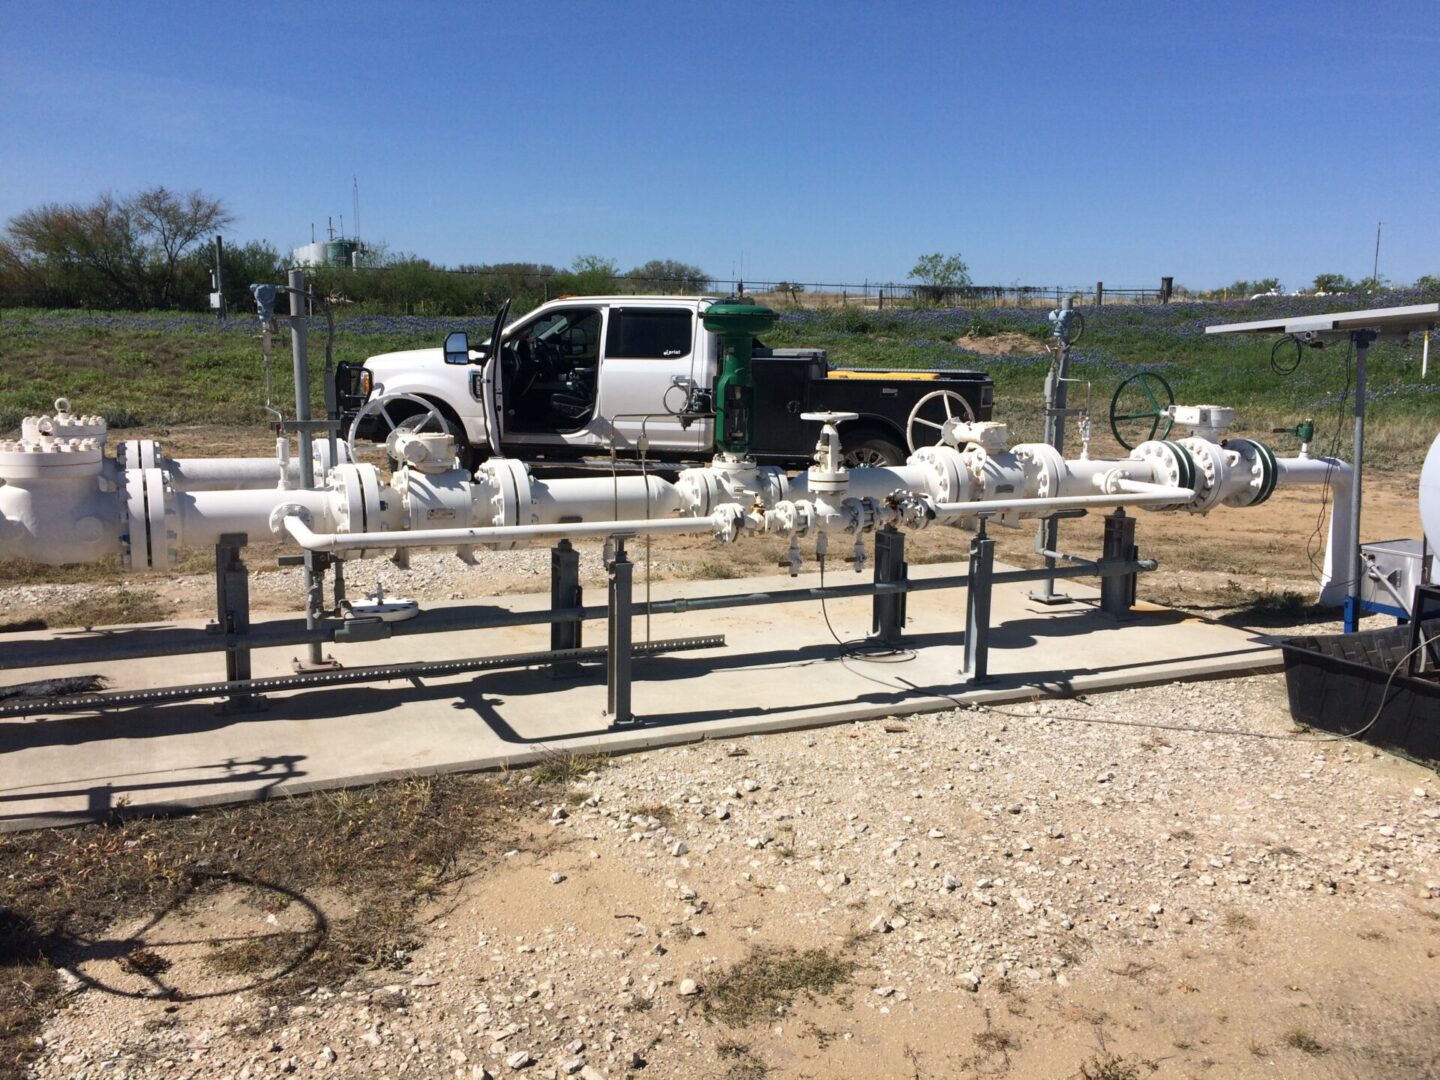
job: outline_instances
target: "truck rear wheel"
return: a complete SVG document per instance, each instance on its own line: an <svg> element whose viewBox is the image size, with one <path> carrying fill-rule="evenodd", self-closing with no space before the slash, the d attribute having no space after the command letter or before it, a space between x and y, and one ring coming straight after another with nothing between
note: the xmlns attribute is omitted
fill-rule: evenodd
<svg viewBox="0 0 1440 1080"><path fill-rule="evenodd" d="M843 441L843 461L847 468L860 467L883 467L903 464L906 459L906 455L900 446L892 440L880 435L861 433L859 438Z"/></svg>

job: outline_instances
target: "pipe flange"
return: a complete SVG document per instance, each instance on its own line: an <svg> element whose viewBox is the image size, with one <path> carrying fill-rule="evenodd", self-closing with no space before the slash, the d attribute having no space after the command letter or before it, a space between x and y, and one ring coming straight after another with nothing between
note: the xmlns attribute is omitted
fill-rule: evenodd
<svg viewBox="0 0 1440 1080"><path fill-rule="evenodd" d="M708 469L700 468L687 469L678 477L675 486L680 498L680 511L683 515L693 517L704 517L709 515L718 502L719 495L717 478Z"/></svg>
<svg viewBox="0 0 1440 1080"><path fill-rule="evenodd" d="M332 490L329 502L335 520L337 532L365 532L380 531L385 528L380 496L382 487L378 469L371 464L340 464L331 471ZM381 553L377 549L339 552L340 557L346 559L358 559L374 557ZM395 481L403 483L405 470L401 470ZM272 517L272 532L275 527Z"/></svg>
<svg viewBox="0 0 1440 1080"><path fill-rule="evenodd" d="M1059 495L1060 481L1065 471L1065 461L1063 455L1049 444L1038 443L1018 446L1012 451L1014 457L1021 462L1033 461L1035 465L1035 497L1046 498Z"/></svg>
<svg viewBox="0 0 1440 1080"><path fill-rule="evenodd" d="M1227 464L1224 458L1224 450L1213 442L1197 437L1188 437L1178 441L1187 448L1198 467L1198 480L1202 482L1196 490L1196 497L1184 507L1191 512L1207 513L1219 503L1222 492L1222 481L1227 472Z"/></svg>
<svg viewBox="0 0 1440 1080"><path fill-rule="evenodd" d="M121 468L128 469L158 468L162 466L164 460L161 446L156 440L124 440L117 448L116 459Z"/></svg>
<svg viewBox="0 0 1440 1080"><path fill-rule="evenodd" d="M268 524L273 535L281 539L290 539L284 527L284 519L289 516L298 517L307 528L314 528L313 515L307 507L298 503L282 503L273 508L269 515Z"/></svg>
<svg viewBox="0 0 1440 1080"><path fill-rule="evenodd" d="M169 569L178 558L178 550L170 545L178 538L174 526L177 520L172 496L164 473L158 469L130 469L125 472L126 489L121 520L122 565L127 569L139 571Z"/></svg>
<svg viewBox="0 0 1440 1080"><path fill-rule="evenodd" d="M1170 486L1194 490L1199 469L1194 458L1188 450L1178 442L1168 441L1148 441L1135 448L1130 455L1132 460L1143 460L1152 462L1162 482ZM1146 505L1145 509L1153 511L1168 511L1184 508L1188 503Z"/></svg>
<svg viewBox="0 0 1440 1080"><path fill-rule="evenodd" d="M964 501L968 498L970 486L968 474L963 468L960 453L950 446L937 445L921 448L908 458L907 465L920 467L926 475L926 493L939 502L955 502Z"/></svg>
<svg viewBox="0 0 1440 1080"><path fill-rule="evenodd" d="M536 523L532 509L533 499L530 473L522 461L508 458L490 458L477 470L476 477L483 486L482 496L488 492L488 510L480 509L481 514L488 514L490 519L479 523L494 526L510 526Z"/></svg>
<svg viewBox="0 0 1440 1080"><path fill-rule="evenodd" d="M969 444L960 455L961 463L970 481L969 500L980 501L987 499L987 477L985 466L989 459L989 455L984 448L977 444Z"/></svg>
<svg viewBox="0 0 1440 1080"><path fill-rule="evenodd" d="M1118 495L1123 493L1122 482L1134 479L1126 469L1117 467L1096 475L1094 479L1094 484L1101 494L1110 495Z"/></svg>
<svg viewBox="0 0 1440 1080"><path fill-rule="evenodd" d="M732 503L727 503L716 508L710 516L713 529L713 535L716 540L723 543L730 543L735 541L743 527L745 515L741 507Z"/></svg>
<svg viewBox="0 0 1440 1080"><path fill-rule="evenodd" d="M1246 488L1224 499L1224 505L1235 507L1248 507L1260 505L1270 498L1278 484L1279 474L1278 460L1270 447L1258 440L1231 437L1224 445L1226 449L1237 454L1241 467L1248 469L1251 479Z"/></svg>

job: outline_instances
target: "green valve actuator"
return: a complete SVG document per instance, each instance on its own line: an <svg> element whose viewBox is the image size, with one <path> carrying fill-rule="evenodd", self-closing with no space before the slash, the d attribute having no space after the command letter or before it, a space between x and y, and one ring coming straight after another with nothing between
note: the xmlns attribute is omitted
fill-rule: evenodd
<svg viewBox="0 0 1440 1080"><path fill-rule="evenodd" d="M772 327L779 315L767 307L738 299L714 304L703 315L704 328L720 337L723 344L723 361L715 389L717 450L743 456L750 455L754 434L755 390L752 365L754 337Z"/></svg>
<svg viewBox="0 0 1440 1080"><path fill-rule="evenodd" d="M1292 435L1298 438L1304 443L1309 443L1313 441L1315 430L1315 425L1313 419L1305 419L1293 427L1278 427L1272 429L1272 434L1285 434Z"/></svg>

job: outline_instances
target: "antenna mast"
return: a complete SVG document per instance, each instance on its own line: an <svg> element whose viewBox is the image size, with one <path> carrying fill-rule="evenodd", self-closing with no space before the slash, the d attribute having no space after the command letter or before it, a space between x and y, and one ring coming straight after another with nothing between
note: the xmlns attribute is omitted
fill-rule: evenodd
<svg viewBox="0 0 1440 1080"><path fill-rule="evenodd" d="M1376 241L1375 248L1374 261L1372 269L1372 283L1378 287L1378 261L1380 250L1382 221L1377 221Z"/></svg>

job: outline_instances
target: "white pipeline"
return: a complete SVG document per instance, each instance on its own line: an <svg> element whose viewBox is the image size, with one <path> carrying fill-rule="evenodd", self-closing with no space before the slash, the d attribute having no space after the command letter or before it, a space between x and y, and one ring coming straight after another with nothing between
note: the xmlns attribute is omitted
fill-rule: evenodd
<svg viewBox="0 0 1440 1080"><path fill-rule="evenodd" d="M1153 489L1145 494L1079 495L1048 498L1010 499L941 503L934 505L941 522L946 523L983 515L987 516L1019 511L1029 516L1039 516L1056 511L1070 509L1154 505L1182 503L1194 497L1194 490L1145 485Z"/></svg>
<svg viewBox="0 0 1440 1080"><path fill-rule="evenodd" d="M1347 553L1350 532L1353 473L1350 464L1335 458L1309 458L1281 459L1277 461L1281 484L1323 484L1329 486L1330 517L1324 559L1321 571L1321 588L1318 604L1323 607L1337 606L1343 603L1348 593L1350 565Z"/></svg>
<svg viewBox="0 0 1440 1080"><path fill-rule="evenodd" d="M283 519L284 530L301 546L312 551L338 552L365 549L393 549L423 547L464 547L511 543L523 540L706 533L715 530L715 524L708 518L668 518L649 520L482 527L451 529L412 530L404 532L315 533L299 517L288 516Z"/></svg>
<svg viewBox="0 0 1440 1080"><path fill-rule="evenodd" d="M616 521L667 517L679 509L680 499L673 484L659 477L626 477L532 480L530 515L538 524L551 524L608 518Z"/></svg>
<svg viewBox="0 0 1440 1080"><path fill-rule="evenodd" d="M204 550L228 533L289 538L309 549L362 557L413 547L499 547L564 537L711 533L724 542L759 531L799 538L846 534L855 538L886 523L917 529L933 519L949 525L984 515L1011 523L1073 509L1124 507L1196 513L1260 505L1280 486L1329 484L1332 514L1320 602L1339 603L1347 591L1351 469L1343 461L1305 457L1282 459L1257 440L1233 438L1223 443L1195 436L1140 444L1127 458L1068 460L1046 444L1007 446L1000 425L977 425L954 443L922 448L900 467L844 469L837 429L827 424L811 470L792 477L777 469L721 454L708 467L685 469L674 483L652 475L539 480L518 460L491 457L473 474L457 466L453 438L433 433L407 432L392 448L404 465L385 478L375 467L346 460L330 466L325 442L317 443L316 485L304 487L287 439L278 443L273 459L169 459L152 440L129 440L106 458L103 420L60 412L55 417L27 419L21 440L0 440L0 556L56 564L90 562L118 554L128 568L166 570L184 549Z"/></svg>

